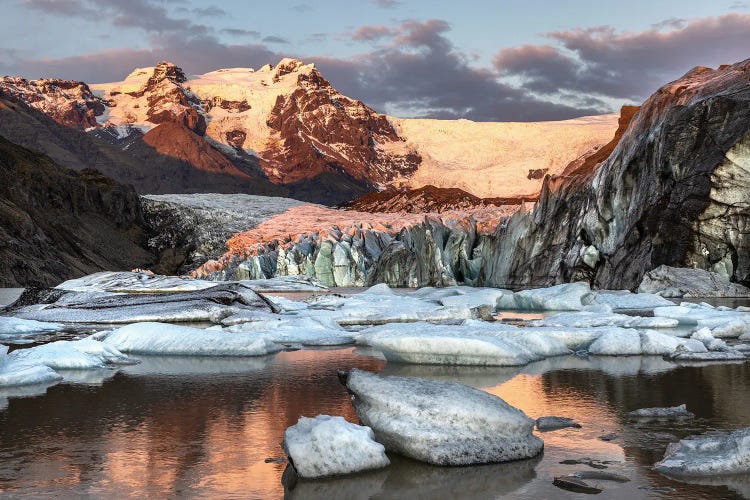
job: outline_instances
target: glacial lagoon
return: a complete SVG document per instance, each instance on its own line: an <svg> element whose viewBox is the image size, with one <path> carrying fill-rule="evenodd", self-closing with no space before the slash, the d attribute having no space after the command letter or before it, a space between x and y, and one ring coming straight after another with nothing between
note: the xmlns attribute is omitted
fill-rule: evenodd
<svg viewBox="0 0 750 500"><path fill-rule="evenodd" d="M4 496L148 497L185 496L236 498L395 498L498 498L508 494L515 498L563 498L575 495L552 485L553 477L583 470L613 472L627 476L630 482L588 481L603 488L605 498L735 498L750 494L750 478L729 479L729 487L689 484L667 478L651 469L671 441L708 431L737 429L750 423L750 366L746 363L674 368L658 357L594 358L558 357L516 368L423 366L386 363L373 352L349 347L341 349L305 349L258 358L137 357L142 363L113 370L86 372L48 388L19 388L0 394L0 488ZM290 490L281 483L287 463L280 445L284 430L302 416L332 414L357 422L347 393L337 379L335 370L352 366L385 374L464 382L497 395L532 416L559 415L574 418L583 427L541 433L546 445L541 458L497 465L451 468L434 467L391 455L392 465L386 469L338 478L299 482ZM646 406L671 406L685 402L696 418L684 422L642 423L627 421L625 412ZM600 436L615 433L613 441L603 441Z"/></svg>

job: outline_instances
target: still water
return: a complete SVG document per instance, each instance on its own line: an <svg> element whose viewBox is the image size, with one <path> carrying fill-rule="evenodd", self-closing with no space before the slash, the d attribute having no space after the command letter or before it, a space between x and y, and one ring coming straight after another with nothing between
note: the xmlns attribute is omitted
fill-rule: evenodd
<svg viewBox="0 0 750 500"><path fill-rule="evenodd" d="M605 470L624 474L632 480L623 484L599 481L605 498L734 498L750 491L750 477L731 478L730 487L686 484L669 479L649 469L661 457L668 443L684 436L716 429L727 430L750 425L750 372L748 363L671 369L659 358L580 359L567 356L519 368L438 367L390 364L350 348L334 350L300 350L263 358L227 359L141 357L141 364L114 371L72 373L73 383L0 394L0 492L3 497L71 497L146 498L178 496L212 498L365 498L572 498L576 495L552 486L552 477L581 470ZM436 468L394 456L392 466L384 470L334 479L297 483L293 490L285 491L281 478L286 466L280 444L285 429L300 417L321 414L340 415L357 422L347 394L337 381L336 369L356 367L384 373L464 382L497 395L534 417L553 414L575 418L584 427L544 433L545 449L542 458L507 464L457 468ZM698 418L681 424L638 424L625 421L623 413L645 406L671 406L685 402ZM617 432L616 440L605 443L598 436Z"/></svg>

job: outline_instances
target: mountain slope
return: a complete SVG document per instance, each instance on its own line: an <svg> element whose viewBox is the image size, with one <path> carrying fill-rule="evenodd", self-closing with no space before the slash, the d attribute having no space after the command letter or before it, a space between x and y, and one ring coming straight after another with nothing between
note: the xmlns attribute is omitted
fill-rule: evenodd
<svg viewBox="0 0 750 500"><path fill-rule="evenodd" d="M172 175L179 179L172 192L218 191L229 192L234 181L234 192L269 194L273 189L268 184L279 186L282 195L333 204L349 201L367 192L395 187L457 187L479 197L506 197L534 195L540 188L545 173L558 174L570 160L608 141L616 128L616 115L546 123L476 123L465 120L403 120L377 113L363 103L340 94L313 65L286 58L273 67L222 69L190 77L172 63L163 62L153 67L136 69L121 82L91 85L55 80L54 86L47 80L32 81L9 78L0 81L0 90L13 95L65 125L84 130L127 153L144 146L140 137L159 126L179 123L207 143L195 148L224 155L241 173L223 167L221 173L231 176L215 184L186 176L158 164L150 172L165 169L158 175L127 175L123 172L109 171L114 178L134 183L140 192L165 192L163 185ZM200 157L182 154L180 161L203 171ZM160 151L171 147L166 130L161 130L159 143L150 145ZM256 171L256 181L248 186L242 173ZM78 109L79 117L70 120L62 110Z"/></svg>
<svg viewBox="0 0 750 500"><path fill-rule="evenodd" d="M67 279L107 269L127 269L150 266L155 258L143 248L147 236L143 222L139 198L131 188L116 183L93 170L85 169L79 172L59 167L50 159L14 144L0 136L0 261L4 262L0 270L0 286L51 286Z"/></svg>

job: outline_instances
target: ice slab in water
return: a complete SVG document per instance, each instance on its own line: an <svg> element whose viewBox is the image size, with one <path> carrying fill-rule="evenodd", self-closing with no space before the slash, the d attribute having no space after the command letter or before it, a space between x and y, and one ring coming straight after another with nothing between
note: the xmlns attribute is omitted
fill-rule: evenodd
<svg viewBox="0 0 750 500"><path fill-rule="evenodd" d="M515 308L525 310L556 310L563 311L580 310L585 307L584 300L590 296L592 292L588 283L582 282L563 284L547 288L532 289L516 292L513 296Z"/></svg>
<svg viewBox="0 0 750 500"><path fill-rule="evenodd" d="M320 415L314 418L301 417L296 424L286 429L282 446L300 477L307 478L316 478L346 474L385 467L390 464L383 445L375 441L373 432L369 427L357 425L346 421L343 417L334 417L326 415Z"/></svg>
<svg viewBox="0 0 750 500"><path fill-rule="evenodd" d="M633 293L627 290L598 290L592 300L592 304L608 305L614 310L648 310L657 307L674 305L671 301L656 294L648 293Z"/></svg>
<svg viewBox="0 0 750 500"><path fill-rule="evenodd" d="M265 320L243 323L225 328L225 331L236 332L254 333L258 336L262 336L273 342L288 344L296 344L324 346L353 344L355 339L353 335L347 332L334 321L322 315L288 314L284 315L275 315Z"/></svg>
<svg viewBox="0 0 750 500"><path fill-rule="evenodd" d="M715 308L708 304L696 304L684 302L678 306L660 307L654 309L654 315L658 317L664 317L677 319L682 324L694 325L711 329L714 337L737 337L750 330L750 313L722 308Z"/></svg>
<svg viewBox="0 0 750 500"><path fill-rule="evenodd" d="M30 348L13 351L9 356L12 360L29 364L40 365L45 365L55 370L80 370L104 368L114 364L131 364L135 362L123 354L113 346L105 344L99 341L87 338L82 340L53 342Z"/></svg>
<svg viewBox="0 0 750 500"><path fill-rule="evenodd" d="M103 295L94 297L89 293L84 293L79 297L76 293L63 297L57 302L46 306L41 310L19 312L15 315L27 319L73 323L103 323L118 324L151 321L190 322L219 322L224 318L243 311L269 312L271 309L267 302L251 289L239 284L221 284L208 289L191 292L167 294Z"/></svg>
<svg viewBox="0 0 750 500"><path fill-rule="evenodd" d="M634 419L661 420L673 420L689 418L693 418L695 415L687 410L686 405L682 404L674 407L663 407L643 408L626 413L626 417Z"/></svg>
<svg viewBox="0 0 750 500"><path fill-rule="evenodd" d="M696 436L690 437L669 445L663 459L655 464L655 469L671 475L684 476L710 476L736 474L744 474L750 472L750 428L744 428L728 434Z"/></svg>
<svg viewBox="0 0 750 500"><path fill-rule="evenodd" d="M123 352L143 354L197 356L259 356L279 352L281 348L264 337L251 333L237 333L213 330L207 330L163 323L148 322L129 325L112 331L102 340L105 344L113 346Z"/></svg>
<svg viewBox="0 0 750 500"><path fill-rule="evenodd" d="M106 271L66 281L56 286L57 289L80 292L145 293L143 292L157 293L184 292L207 289L216 286L219 282L201 280L185 277L156 275L143 272L113 272Z"/></svg>
<svg viewBox="0 0 750 500"><path fill-rule="evenodd" d="M677 319L661 317L648 317L632 316L608 312L581 311L579 312L562 312L539 320L535 320L529 324L536 326L548 326L582 328L587 328L609 326L615 326L629 328L670 328L678 326L679 322Z"/></svg>
<svg viewBox="0 0 750 500"><path fill-rule="evenodd" d="M48 366L44 365L21 361L16 358L11 358L8 354L8 347L0 344L0 388L31 385L48 384L60 381L62 377Z"/></svg>
<svg viewBox="0 0 750 500"><path fill-rule="evenodd" d="M13 335L24 335L54 331L60 330L64 328L63 324L42 322L11 317L0 316L0 336Z"/></svg>
<svg viewBox="0 0 750 500"><path fill-rule="evenodd" d="M508 461L537 456L543 449L543 441L532 434L534 422L520 410L509 405L498 397L462 384L403 377L385 377L355 369L339 373L342 381L353 395L353 405L362 423L372 428L378 441L388 449L414 459L438 465L466 465Z"/></svg>

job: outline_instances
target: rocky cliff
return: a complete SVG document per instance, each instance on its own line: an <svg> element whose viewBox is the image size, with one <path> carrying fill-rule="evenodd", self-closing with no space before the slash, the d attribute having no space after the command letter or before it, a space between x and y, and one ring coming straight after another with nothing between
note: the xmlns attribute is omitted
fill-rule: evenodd
<svg viewBox="0 0 750 500"><path fill-rule="evenodd" d="M714 69L697 67L683 77L662 87L643 104L612 153L597 169L577 175L554 177L545 181L539 202L532 213L516 215L484 250L483 282L497 285L541 285L583 279L603 288L636 288L645 272L662 265L712 270L741 283L747 283L750 278L750 241L747 236L750 211L750 65L750 60Z"/></svg>
<svg viewBox="0 0 750 500"><path fill-rule="evenodd" d="M58 166L50 159L14 144L0 137L0 260L4 264L0 270L0 286L8 287L27 286L53 286L64 280L107 269L130 269L134 267L147 267L153 264L154 256L144 249L146 234L139 200L134 190L108 179L95 170L85 169L78 172Z"/></svg>

